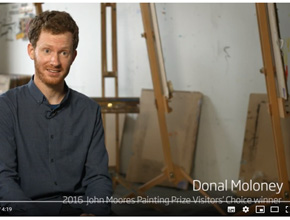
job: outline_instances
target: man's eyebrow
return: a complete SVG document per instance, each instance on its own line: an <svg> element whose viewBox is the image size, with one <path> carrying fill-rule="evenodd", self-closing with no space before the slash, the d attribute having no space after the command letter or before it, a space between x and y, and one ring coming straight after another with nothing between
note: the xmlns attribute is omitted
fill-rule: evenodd
<svg viewBox="0 0 290 220"><path fill-rule="evenodd" d="M38 45L43 48L48 47L54 47L54 46L50 44L45 43L41 45ZM70 50L70 46L64 46L59 49L61 50Z"/></svg>

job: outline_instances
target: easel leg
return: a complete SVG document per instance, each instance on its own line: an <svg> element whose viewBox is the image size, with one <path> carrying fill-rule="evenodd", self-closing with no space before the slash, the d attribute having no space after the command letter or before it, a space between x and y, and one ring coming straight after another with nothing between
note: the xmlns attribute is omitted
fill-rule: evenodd
<svg viewBox="0 0 290 220"><path fill-rule="evenodd" d="M131 193L125 196L128 197L134 197L134 195L141 195L143 194L144 196L144 192L160 183L161 183L167 179L167 175L164 173L161 174L153 179L149 181L140 187L138 189L137 194L135 193Z"/></svg>
<svg viewBox="0 0 290 220"><path fill-rule="evenodd" d="M179 169L182 175L187 181L193 185L193 180L187 173L186 174L184 170L180 168L181 169ZM218 204L214 203L212 204L222 215L226 215L226 214L221 208ZM210 197L205 191L202 190L199 190L199 191L203 196L211 198ZM194 187L197 188L196 184Z"/></svg>
<svg viewBox="0 0 290 220"><path fill-rule="evenodd" d="M170 178L168 178L167 170L165 168L162 173L158 176L154 178L138 188L137 192L134 193L134 192L127 195L125 196L131 198L138 195L144 196L145 195L144 192L157 185L161 183ZM193 184L193 180L188 174L187 175L183 169L175 166L174 171L174 175L176 178L174 183L177 185L178 183L179 182L185 179L190 183ZM227 215L226 214L221 208L218 204L214 203L212 204L216 209L217 211L223 215ZM199 190L200 193L204 196L210 198L210 197L207 193L202 190Z"/></svg>

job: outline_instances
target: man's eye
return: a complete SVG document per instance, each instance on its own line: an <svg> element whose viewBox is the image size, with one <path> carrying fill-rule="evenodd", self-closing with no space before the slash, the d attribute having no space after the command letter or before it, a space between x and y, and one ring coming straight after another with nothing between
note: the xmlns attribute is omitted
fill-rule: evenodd
<svg viewBox="0 0 290 220"><path fill-rule="evenodd" d="M67 51L63 51L62 54L63 56L67 56L68 54L68 52Z"/></svg>
<svg viewBox="0 0 290 220"><path fill-rule="evenodd" d="M50 50L49 49L45 49L44 52L48 54L49 52L50 54Z"/></svg>

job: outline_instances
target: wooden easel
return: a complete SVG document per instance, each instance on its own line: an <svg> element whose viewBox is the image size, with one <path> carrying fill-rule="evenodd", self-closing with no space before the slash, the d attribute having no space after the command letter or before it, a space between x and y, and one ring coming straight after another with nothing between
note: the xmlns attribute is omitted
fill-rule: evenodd
<svg viewBox="0 0 290 220"><path fill-rule="evenodd" d="M157 111L159 127L161 136L162 146L163 153L165 166L162 171L161 174L139 187L137 192L142 195L146 191L155 186L167 180L171 182L176 185L183 180L187 180L191 184L193 184L193 179L180 167L173 163L171 152L168 130L167 131L166 115L164 115L172 110L169 107L168 102L170 101L172 89L170 83L164 82L166 76L161 72L165 71L163 62L163 58L156 14L155 7L155 3L140 3L144 28L144 34L142 35L146 40L148 54L149 60L154 91L155 100ZM221 214L225 215L224 211L216 204L212 204ZM203 196L210 197L207 193L201 190L199 191ZM127 196L132 197L137 193L132 193Z"/></svg>
<svg viewBox="0 0 290 220"><path fill-rule="evenodd" d="M42 4L44 3L34 3L34 4L36 11L36 15L40 15L38 14L42 13L43 9L42 11Z"/></svg>
<svg viewBox="0 0 290 220"><path fill-rule="evenodd" d="M101 23L102 59L102 98L92 98L99 103L102 109L103 123L104 129L106 129L106 114L111 113L115 114L115 149L116 155L115 160L116 164L113 168L113 183L114 187L119 183L123 185L126 188L131 191L136 192L135 187L124 179L120 174L120 153L119 120L119 113L139 113L139 98L120 98L118 92L118 70L117 47L117 12L116 3L101 3ZM112 70L109 71L108 65L107 50L108 43L107 36L107 9L111 9L111 46L112 66ZM115 97L106 97L105 93L106 89L105 86L105 82L107 78L113 78L115 83Z"/></svg>
<svg viewBox="0 0 290 220"><path fill-rule="evenodd" d="M115 97L118 98L118 71L117 48L117 42L116 19L116 3L101 3L101 27L102 57L102 98L105 98L105 79L109 78L113 78L115 83ZM112 52L111 50L112 58L112 70L110 71L108 70L107 53L107 44L108 46L107 39L107 8L111 8L111 26L112 48ZM117 174L119 171L119 115L117 112L115 115L115 140L116 148L115 146L116 152L116 167L115 167ZM106 128L106 116L103 112L103 124L105 130Z"/></svg>
<svg viewBox="0 0 290 220"><path fill-rule="evenodd" d="M265 76L268 97L269 103L269 108L271 119L273 131L275 148L276 152L278 172L279 181L283 184L283 188L280 196L285 199L289 199L289 180L287 170L283 140L280 120L279 99L277 94L277 90L275 74L275 65L273 61L274 60L272 51L271 34L269 27L267 3L257 3L256 5L258 22L260 35L261 46L263 59L263 63L264 67L263 72Z"/></svg>
<svg viewBox="0 0 290 220"><path fill-rule="evenodd" d="M285 107L281 105L284 104L279 97L277 91L278 91L276 81L276 69L274 61L273 46L271 38L271 32L269 24L269 15L268 10L267 3L256 3L256 7L259 30L261 47L263 60L263 68L261 72L263 72L265 76L266 85L269 104L269 111L271 119L274 140L275 152L277 161L278 175L278 179L280 183L284 183L280 194L275 194L270 197L275 198L281 198L284 200L289 201L289 179L287 169L283 139L281 127L280 117L285 117L287 114L281 115L279 114L285 110L280 109ZM254 204L250 209L250 212L247 214L254 212L254 207L258 204ZM241 212L237 215L242 215L243 213Z"/></svg>

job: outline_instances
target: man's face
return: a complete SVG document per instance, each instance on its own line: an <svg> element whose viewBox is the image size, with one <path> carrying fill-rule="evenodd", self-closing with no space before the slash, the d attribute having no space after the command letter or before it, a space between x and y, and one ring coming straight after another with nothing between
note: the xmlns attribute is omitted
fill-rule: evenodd
<svg viewBox="0 0 290 220"><path fill-rule="evenodd" d="M51 87L63 84L65 77L69 74L70 67L74 60L76 56L76 51L73 50L73 40L72 33L68 32L61 34L55 35L47 31L41 31L40 35L35 48L30 44L28 46L28 52L31 59L34 60L35 68L35 80L36 80L46 86Z"/></svg>

